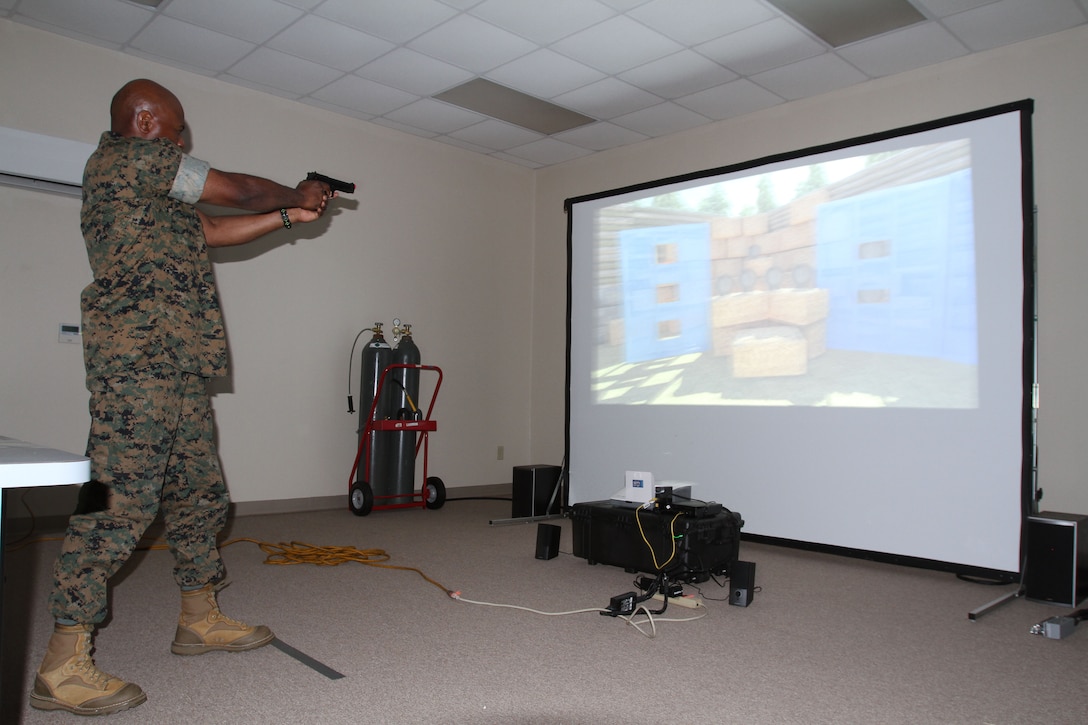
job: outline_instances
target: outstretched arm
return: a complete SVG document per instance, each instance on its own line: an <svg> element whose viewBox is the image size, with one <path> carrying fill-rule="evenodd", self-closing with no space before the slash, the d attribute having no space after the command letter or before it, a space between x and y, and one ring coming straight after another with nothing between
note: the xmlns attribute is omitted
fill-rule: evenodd
<svg viewBox="0 0 1088 725"><path fill-rule="evenodd" d="M254 212L266 212L283 208L299 208L317 212L331 192L328 184L315 180L301 182L293 189L264 178L245 174L209 169L200 198L200 202Z"/></svg>
<svg viewBox="0 0 1088 725"><path fill-rule="evenodd" d="M284 227L283 219L279 209L267 213L214 216L208 215L197 209L203 225L207 247L223 247L247 243L276 230ZM295 207L286 209L290 224L311 222L319 219L326 206L323 200L316 211Z"/></svg>

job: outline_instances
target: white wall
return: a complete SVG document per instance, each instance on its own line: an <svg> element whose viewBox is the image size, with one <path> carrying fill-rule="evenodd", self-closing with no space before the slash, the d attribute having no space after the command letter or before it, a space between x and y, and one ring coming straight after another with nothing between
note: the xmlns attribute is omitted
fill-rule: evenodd
<svg viewBox="0 0 1088 725"><path fill-rule="evenodd" d="M533 380L532 426L535 458L557 457L563 450L563 420L566 242L564 199L680 174L733 164L1028 98L1034 98L1035 191L1038 208L1039 377L1042 391L1038 433L1040 449L1039 484L1045 493L1041 509L1088 514L1085 446L1088 393L1084 369L1088 360L1088 301L1084 276L1088 266L1088 131L1088 95L1085 91L1084 69L1088 68L1088 28L1081 28L785 105L680 134L579 159L537 172Z"/></svg>
<svg viewBox="0 0 1088 725"><path fill-rule="evenodd" d="M1088 113L1082 70L1088 66L1088 29L1082 28L778 107L678 135L587 157L535 173L420 139L9 23L0 20L0 125L93 143L107 124L106 102L119 85L134 76L152 76L182 97L193 132L193 153L223 168L265 174L287 182L312 169L360 182L355 209L346 208L313 240L280 234L218 260L217 268L235 367L231 385L215 399L224 465L235 501L255 501L334 495L346 489L356 421L344 413L349 346L359 328L398 316L414 324L425 361L442 366L446 376L435 413L440 425L432 440L431 471L453 486L509 482L511 464L560 462L563 452L566 250L563 199L875 132L1029 97L1035 99L1036 196L1039 207L1039 274L1040 478L1046 510L1088 512L1082 453L1088 394L1082 371L1088 356L1088 318L1082 270L1088 269L1085 119ZM78 230L78 201L0 187L0 336L0 433L80 451L87 424L79 350L56 342L56 324L78 318L78 291L90 279ZM505 445L505 461L496 461L496 446Z"/></svg>
<svg viewBox="0 0 1088 725"><path fill-rule="evenodd" d="M0 20L0 125L94 144L108 125L108 100L126 80L148 76L171 88L183 102L192 132L191 152L221 169L259 174L293 185L311 170L358 182L356 195L344 197L325 221L275 234L243 248L217 251L214 258L232 356L232 377L218 387L214 401L224 470L235 502L345 495L355 453L357 417L346 414L349 353L355 335L376 320L390 325L394 316L411 323L425 363L441 366L445 376L434 410L439 429L430 437L429 472L453 487L510 482L512 465L532 463L529 418L533 171L466 151ZM82 452L88 425L81 347L57 343L57 324L79 321L79 291L91 280L78 220L80 200L0 186L0 434ZM358 361L351 382L358 406ZM505 446L504 461L497 460L497 446Z"/></svg>

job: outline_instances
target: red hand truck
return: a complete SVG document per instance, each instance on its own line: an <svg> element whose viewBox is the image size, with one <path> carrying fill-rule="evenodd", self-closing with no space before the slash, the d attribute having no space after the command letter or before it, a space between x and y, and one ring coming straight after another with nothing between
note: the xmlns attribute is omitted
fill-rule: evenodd
<svg viewBox="0 0 1088 725"><path fill-rule="evenodd" d="M446 489L440 477L428 476L428 438L430 433L436 430L438 424L431 417L443 376L440 367L430 365L397 363L389 365L382 372L360 441L349 479L349 508L355 515L364 516L374 510L424 507L428 509L440 509L446 501ZM376 495L370 481L365 480L371 470L375 434L384 431L407 433L418 433L415 446L415 456L418 460L420 450L423 450L423 484L418 492ZM424 419L375 419L375 412L379 404L387 375L396 369L412 369L437 373L437 380ZM391 499L398 499L396 503L387 503ZM357 481L357 474L363 472Z"/></svg>

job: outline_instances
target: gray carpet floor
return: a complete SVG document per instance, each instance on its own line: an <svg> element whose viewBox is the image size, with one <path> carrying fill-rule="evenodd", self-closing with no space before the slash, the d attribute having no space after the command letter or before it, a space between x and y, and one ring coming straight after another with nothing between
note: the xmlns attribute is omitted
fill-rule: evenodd
<svg viewBox="0 0 1088 725"><path fill-rule="evenodd" d="M271 565L260 545L243 540L222 548L232 582L218 597L227 615L268 626L300 657L273 646L246 653L178 657L169 652L179 606L167 551L139 551L114 581L111 618L96 636L96 661L103 670L139 683L149 695L146 704L108 717L115 723L924 723L1088 723L1088 693L1083 685L1088 643L1088 624L1061 640L1029 635L1031 625L1069 610L1018 598L972 621L967 614L1012 589L962 581L951 574L761 544L741 543L741 559L755 562L757 591L750 607L728 606L726 590L711 582L700 585L706 616L694 621L660 621L642 628L593 612L555 616L453 600L441 588L460 591L463 598L554 612L606 607L611 597L633 589L631 573L572 556L570 520L551 521L564 529L558 558L535 559L537 523L492 526L489 522L511 515L508 501L451 500L440 510L377 511L363 518L342 510L234 518L223 541L247 538L262 542L384 550L391 566L416 567L442 588L410 570L373 567L364 563ZM77 723L74 715L33 711L26 699L52 625L44 606L59 542L46 540L8 552L5 557L2 722ZM692 611L672 606L662 619L691 618Z"/></svg>

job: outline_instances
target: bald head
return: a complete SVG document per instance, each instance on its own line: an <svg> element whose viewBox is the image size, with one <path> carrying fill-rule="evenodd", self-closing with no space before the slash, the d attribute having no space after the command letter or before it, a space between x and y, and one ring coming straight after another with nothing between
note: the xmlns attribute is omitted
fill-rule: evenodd
<svg viewBox="0 0 1088 725"><path fill-rule="evenodd" d="M181 135L185 128L184 113L181 103L173 93L156 82L144 78L127 82L113 97L110 108L112 132L122 136L149 138L168 138L181 146Z"/></svg>

